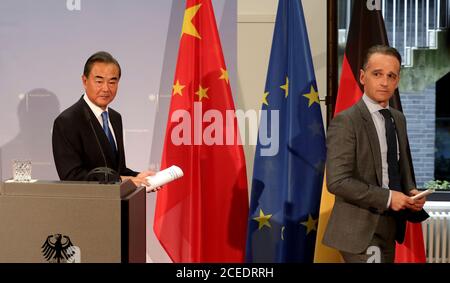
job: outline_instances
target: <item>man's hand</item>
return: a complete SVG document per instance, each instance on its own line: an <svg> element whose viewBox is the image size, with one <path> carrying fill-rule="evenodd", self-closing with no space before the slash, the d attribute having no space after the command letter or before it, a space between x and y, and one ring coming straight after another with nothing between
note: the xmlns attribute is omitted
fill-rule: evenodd
<svg viewBox="0 0 450 283"><path fill-rule="evenodd" d="M426 201L426 197L421 197L423 198L417 199L415 201L414 208L411 209L415 211L420 211L423 207ZM410 191L410 196L412 196L416 195L420 193L417 189L413 189L411 190Z"/></svg>
<svg viewBox="0 0 450 283"><path fill-rule="evenodd" d="M402 193L397 191L391 190L391 199L390 208L395 211L399 211L404 209L408 209L415 210L415 201L408 196Z"/></svg>
<svg viewBox="0 0 450 283"><path fill-rule="evenodd" d="M127 176L121 176L121 177L123 181L127 180L131 180L136 186L150 186L150 185L146 179L146 177L155 175L155 172L153 171L147 170L140 173L135 177Z"/></svg>

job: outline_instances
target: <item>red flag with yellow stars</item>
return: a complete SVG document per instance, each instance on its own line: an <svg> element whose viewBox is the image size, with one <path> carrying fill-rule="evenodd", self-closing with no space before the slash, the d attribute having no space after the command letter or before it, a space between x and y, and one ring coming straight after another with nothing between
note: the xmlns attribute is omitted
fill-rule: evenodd
<svg viewBox="0 0 450 283"><path fill-rule="evenodd" d="M244 261L248 207L248 196L245 158L238 134L238 128L227 69L225 64L211 0L187 0L182 29L178 56L161 166L162 170L176 164L185 172L183 177L164 186L157 194L157 199L154 223L154 232L173 262L240 262Z"/></svg>

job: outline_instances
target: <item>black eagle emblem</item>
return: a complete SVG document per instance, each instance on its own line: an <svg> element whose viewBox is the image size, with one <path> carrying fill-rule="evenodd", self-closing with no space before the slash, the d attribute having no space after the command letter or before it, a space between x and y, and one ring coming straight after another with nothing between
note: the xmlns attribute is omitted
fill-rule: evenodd
<svg viewBox="0 0 450 283"><path fill-rule="evenodd" d="M58 263L65 262L74 255L75 251L70 248L74 246L68 236L64 236L60 234L56 234L54 235L49 235L44 243L41 248L43 256L45 257L48 262L53 263Z"/></svg>

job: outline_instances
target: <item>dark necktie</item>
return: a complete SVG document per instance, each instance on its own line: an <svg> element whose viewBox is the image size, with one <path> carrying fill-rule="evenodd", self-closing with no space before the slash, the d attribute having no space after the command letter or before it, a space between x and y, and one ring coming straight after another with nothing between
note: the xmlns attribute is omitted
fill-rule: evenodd
<svg viewBox="0 0 450 283"><path fill-rule="evenodd" d="M386 131L387 151L388 174L389 178L389 189L399 191L401 191L401 180L399 168L399 164L397 158L397 137L395 125L394 121L391 114L390 110L386 109L378 110L384 117Z"/></svg>
<svg viewBox="0 0 450 283"><path fill-rule="evenodd" d="M108 113L109 112L106 111L102 112L103 128L103 129L109 141L114 152L116 152L117 151L115 142L113 136L109 127L108 117Z"/></svg>

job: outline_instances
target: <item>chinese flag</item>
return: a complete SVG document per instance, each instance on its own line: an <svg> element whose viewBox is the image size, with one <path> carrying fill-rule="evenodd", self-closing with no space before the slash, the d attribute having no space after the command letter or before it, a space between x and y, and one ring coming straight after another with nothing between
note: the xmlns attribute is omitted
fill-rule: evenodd
<svg viewBox="0 0 450 283"><path fill-rule="evenodd" d="M239 140L237 123L228 74L223 55L211 0L187 0L182 30L162 159L161 169L176 165L184 170L184 177L165 185L157 194L157 199L154 223L154 232L173 262L243 262L245 253L246 230L248 213L248 196L245 160L242 147Z"/></svg>
<svg viewBox="0 0 450 283"><path fill-rule="evenodd" d="M335 110L335 115L351 106L360 100L363 94L363 86L359 83L360 70L364 61L364 57L370 47L381 44L385 45L389 44L381 11L367 5L368 2L364 0L354 0L351 22L349 28L347 42L343 60L342 69ZM395 262L425 262L425 252L421 224L415 223L407 222L407 226L404 244L396 244L396 253ZM322 194L318 233L318 239L316 243L316 249L315 262L336 262L341 261L338 251L324 246L321 242L331 211L334 201L334 196L327 191L325 181ZM390 106L402 112L399 94L397 90L390 102ZM410 157L411 167L413 172L412 159ZM408 152L410 156L409 144L408 145ZM414 178L414 172L411 173Z"/></svg>

